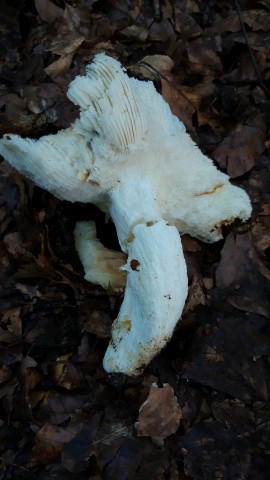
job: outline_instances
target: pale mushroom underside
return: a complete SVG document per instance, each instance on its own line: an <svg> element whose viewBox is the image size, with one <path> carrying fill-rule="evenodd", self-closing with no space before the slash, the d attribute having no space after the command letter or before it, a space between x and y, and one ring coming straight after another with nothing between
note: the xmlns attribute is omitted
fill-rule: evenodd
<svg viewBox="0 0 270 480"><path fill-rule="evenodd" d="M71 101L80 107L80 116L70 128L55 135L43 136L39 140L23 139L16 135L5 135L0 142L0 152L11 165L36 183L60 198L67 200L94 203L111 215L116 227L120 245L127 258L119 252L112 253L103 247L95 238L95 228L90 223L79 223L75 231L76 247L85 270L86 279L98 283L104 287L122 288L126 282L125 296L117 319L113 324L111 341L104 359L104 368L111 373L122 373L133 376L138 375L142 369L161 349L172 336L175 326L181 315L187 293L187 274L179 233L188 233L207 242L219 240L222 236L221 225L231 223L236 217L245 220L251 215L251 206L248 195L241 189L230 184L228 176L218 170L191 140L183 125L171 112L168 105L156 91L152 83L130 78L119 62L103 54L98 54L87 68L85 76L77 76L69 85L68 96Z"/></svg>

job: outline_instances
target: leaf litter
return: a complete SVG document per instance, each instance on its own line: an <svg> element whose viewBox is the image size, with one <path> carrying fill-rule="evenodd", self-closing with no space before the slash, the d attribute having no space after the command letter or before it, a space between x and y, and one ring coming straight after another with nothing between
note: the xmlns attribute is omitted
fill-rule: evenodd
<svg viewBox="0 0 270 480"><path fill-rule="evenodd" d="M73 243L74 224L79 220L95 220L100 238L108 247L117 248L115 231L96 207L61 202L16 173L4 162L0 162L0 285L0 361L1 407L0 430L1 457L0 476L4 479L44 480L54 478L61 480L232 479L268 480L269 476L269 382L270 260L269 74L270 2L162 1L100 1L62 2L54 0L38 0L27 2L3 0L0 49L0 130L34 138L66 128L76 118L77 110L66 98L67 86L75 75L84 73L85 66L96 53L103 51L119 59L133 76L155 82L156 87L205 153L240 186L247 190L254 204L251 223L226 227L223 241L210 246L186 236L182 241L188 266L190 293L183 316L170 343L135 382L115 385L102 369L102 360L110 334L110 326L120 307L123 297L86 282Z"/></svg>

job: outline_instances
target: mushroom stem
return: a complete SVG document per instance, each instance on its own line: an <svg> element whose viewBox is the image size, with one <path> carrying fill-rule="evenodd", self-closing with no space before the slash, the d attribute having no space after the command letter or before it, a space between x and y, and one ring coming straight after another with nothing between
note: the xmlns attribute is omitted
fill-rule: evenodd
<svg viewBox="0 0 270 480"><path fill-rule="evenodd" d="M155 193L151 183L148 179L139 174L134 174L130 168L131 171L126 171L124 180L119 180L117 185L110 193L110 207L109 205L110 214L115 224L120 245L123 251L127 252L127 244L130 240L135 225L141 223L149 224L163 219L159 207Z"/></svg>
<svg viewBox="0 0 270 480"><path fill-rule="evenodd" d="M112 325L112 337L104 358L103 366L107 372L120 373L130 376L136 376L140 374L142 369L156 356L169 340L181 315L187 293L187 272L180 237L176 228L167 224L160 216L156 199L150 184L137 178L137 182L133 181L131 189L127 195L128 185L119 188L111 194L111 211L118 233L120 243L125 245L128 255L127 263L124 268L127 272L127 282L124 299L118 317Z"/></svg>

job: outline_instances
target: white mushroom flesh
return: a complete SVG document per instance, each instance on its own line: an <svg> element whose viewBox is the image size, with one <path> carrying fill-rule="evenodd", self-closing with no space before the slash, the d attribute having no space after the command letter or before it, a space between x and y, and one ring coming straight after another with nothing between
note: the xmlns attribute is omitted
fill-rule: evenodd
<svg viewBox="0 0 270 480"><path fill-rule="evenodd" d="M94 222L90 221L85 221L83 222L78 222L74 232L75 242L75 246L78 253L85 272L85 279L90 282L100 285L105 289L111 288L115 291L118 291L124 288L126 284L126 273L122 268L126 262L126 256L121 252L111 250L104 247L96 237L96 228Z"/></svg>
<svg viewBox="0 0 270 480"><path fill-rule="evenodd" d="M133 230L134 237L131 243L127 245L128 253L128 259L125 268L128 274L125 295L118 317L114 322L112 328L112 337L104 358L103 366L108 373L123 373L129 376L136 376L169 341L182 312L187 294L187 272L178 231L175 227L169 226L162 220L150 225L142 224L136 225Z"/></svg>

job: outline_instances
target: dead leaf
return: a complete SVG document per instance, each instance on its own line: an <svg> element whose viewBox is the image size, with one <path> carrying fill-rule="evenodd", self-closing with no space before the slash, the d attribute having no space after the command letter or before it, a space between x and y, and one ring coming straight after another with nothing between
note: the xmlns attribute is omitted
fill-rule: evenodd
<svg viewBox="0 0 270 480"><path fill-rule="evenodd" d="M243 23L247 25L254 31L262 30L263 31L269 31L269 13L266 11L258 9L249 9L251 10L241 11L241 15ZM240 24L239 17L236 11L230 9L225 17L221 20L217 20L214 24L213 29L218 32L237 32L241 30L241 26Z"/></svg>
<svg viewBox="0 0 270 480"><path fill-rule="evenodd" d="M169 104L172 111L184 124L189 131L194 131L195 123L202 125L208 124L215 128L217 124L216 113L211 107L211 103L215 98L217 94L217 90L215 85L208 76L205 82L192 87L184 85L181 85L180 79L169 73L161 78L162 88L162 96ZM193 121L196 114L196 122Z"/></svg>
<svg viewBox="0 0 270 480"><path fill-rule="evenodd" d="M229 479L236 478L240 480L247 478L249 471L251 459L250 456L250 450L252 443L251 436L252 430L250 426L232 426L216 422L202 422L195 425L188 431L187 435L180 438L178 445L180 456L184 463L186 476L195 480L224 479Z"/></svg>
<svg viewBox="0 0 270 480"><path fill-rule="evenodd" d="M53 79L56 78L68 70L71 64L75 53L87 37L89 35L89 31L91 24L91 18L89 10L85 9L81 6L77 6L73 7L66 4L62 20L59 26L58 33L55 39L52 40L49 50L58 55L61 55L59 59L55 61L45 68L46 73Z"/></svg>
<svg viewBox="0 0 270 480"><path fill-rule="evenodd" d="M128 69L130 71L134 74L142 74L143 78L148 79L153 81L159 79L159 76L165 76L170 73L173 68L174 64L173 60L169 57L165 55L159 55L148 55L146 56L136 64L132 66Z"/></svg>
<svg viewBox="0 0 270 480"><path fill-rule="evenodd" d="M58 7L53 1L49 0L35 0L35 5L38 12L42 20L46 21L44 22L52 23L63 16L63 9Z"/></svg>
<svg viewBox="0 0 270 480"><path fill-rule="evenodd" d="M222 70L221 60L218 54L221 50L221 39L219 35L215 37L210 37L206 38L202 37L191 41L188 45L187 52L190 64L189 69L195 68L197 72L202 71L204 74L209 73L212 71L219 72Z"/></svg>
<svg viewBox="0 0 270 480"><path fill-rule="evenodd" d="M148 36L148 29L143 25L137 25L133 24L122 29L121 32L121 37L122 35L130 40L131 39L135 40L137 42L142 42L142 43L146 41Z"/></svg>
<svg viewBox="0 0 270 480"><path fill-rule="evenodd" d="M207 325L207 331L201 335L198 332L192 340L192 346L182 367L181 376L189 381L205 384L218 391L227 393L233 397L248 402L258 400L265 400L267 396L267 386L263 371L264 365L262 357L268 354L269 344L267 336L261 333L265 324L265 320L257 316L252 316L241 318L226 317L222 318L219 315L217 320L211 325Z"/></svg>
<svg viewBox="0 0 270 480"><path fill-rule="evenodd" d="M163 384L163 386L159 388L156 383L153 383L150 389L148 399L140 406L138 422L136 423L137 433L138 436L160 437L162 440L177 431L179 427L182 414L172 387L168 384Z"/></svg>
<svg viewBox="0 0 270 480"><path fill-rule="evenodd" d="M62 461L65 468L70 472L78 473L86 470L92 450L92 444L100 425L103 416L102 412L97 412L89 413L81 411L76 413L73 417L69 427L72 431L76 431L76 433L70 441L64 445L62 456Z"/></svg>
<svg viewBox="0 0 270 480"><path fill-rule="evenodd" d="M204 292L204 285L203 280L199 275L195 274L192 279L192 282L189 288L188 298L187 299L182 315L183 315L190 311L194 310L195 307L199 305L206 305L206 296Z"/></svg>
<svg viewBox="0 0 270 480"><path fill-rule="evenodd" d="M182 87L172 75L167 74L165 79L161 78L162 88L162 95L164 99L169 105L173 114L191 131L195 129L192 122L192 117L196 110L196 108L186 93L185 87Z"/></svg>
<svg viewBox="0 0 270 480"><path fill-rule="evenodd" d="M69 361L70 354L57 358L56 362L50 367L50 372L53 382L58 386L65 389L70 390L77 388L83 388L85 385L85 380L79 368L70 360Z"/></svg>
<svg viewBox="0 0 270 480"><path fill-rule="evenodd" d="M71 432L66 429L53 425L46 423L42 427L37 433L35 439L35 444L32 453L31 465L37 464L46 465L54 461L59 460L63 448L65 444L71 441L75 433Z"/></svg>
<svg viewBox="0 0 270 480"><path fill-rule="evenodd" d="M110 317L103 312L95 311L91 312L89 308L89 302L81 302L80 309L80 314L83 320L83 327L85 331L94 334L100 338L111 338L111 329L112 321Z"/></svg>
<svg viewBox="0 0 270 480"><path fill-rule="evenodd" d="M81 409L86 403L91 401L91 396L89 392L85 391L83 393L73 392L72 395L68 393L55 392L51 390L46 393L42 400L39 410L39 416L40 420L44 420L50 423L58 425L70 419L76 409Z"/></svg>
<svg viewBox="0 0 270 480"><path fill-rule="evenodd" d="M221 260L216 270L216 283L222 297L226 299L230 304L241 310L248 312L256 313L264 316L270 319L269 289L269 285L267 281L258 270L257 266L258 256L252 243L252 237L251 233L246 233L235 237L231 232L226 239L224 246L221 253Z"/></svg>
<svg viewBox="0 0 270 480"><path fill-rule="evenodd" d="M228 135L224 139L213 153L213 157L218 163L222 169L227 169L227 173L232 179L240 176L251 170L251 168L255 165L256 157L262 153L265 149L266 131L265 121L262 115L256 111L243 122L238 122Z"/></svg>
<svg viewBox="0 0 270 480"><path fill-rule="evenodd" d="M46 74L53 79L57 77L67 71L71 64L75 53L84 40L84 37L78 36L75 33L75 38L69 38L66 46L62 45L63 51L60 58L45 68ZM59 52L59 45L57 45L57 49ZM65 42L66 44L66 39Z"/></svg>
<svg viewBox="0 0 270 480"><path fill-rule="evenodd" d="M12 371L9 367L4 364L0 364L0 384L9 381L12 375Z"/></svg>

